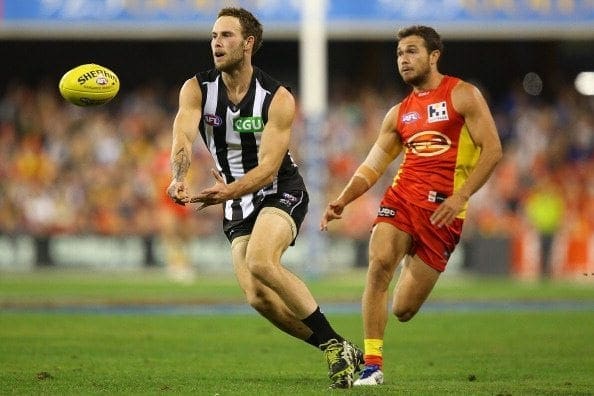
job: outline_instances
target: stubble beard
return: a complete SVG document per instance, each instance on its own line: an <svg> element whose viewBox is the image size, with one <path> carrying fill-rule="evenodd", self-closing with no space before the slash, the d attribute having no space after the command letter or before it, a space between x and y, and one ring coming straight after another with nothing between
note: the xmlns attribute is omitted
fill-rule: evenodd
<svg viewBox="0 0 594 396"><path fill-rule="evenodd" d="M422 86L428 81L431 69L430 68L428 64L426 67L417 74L407 79L403 77L404 82L414 87L417 87Z"/></svg>
<svg viewBox="0 0 594 396"><path fill-rule="evenodd" d="M235 55L237 53L233 53L229 59L228 61L219 64L215 64L215 69L220 72L224 72L229 73L235 70L236 70L240 69L243 64L243 57Z"/></svg>

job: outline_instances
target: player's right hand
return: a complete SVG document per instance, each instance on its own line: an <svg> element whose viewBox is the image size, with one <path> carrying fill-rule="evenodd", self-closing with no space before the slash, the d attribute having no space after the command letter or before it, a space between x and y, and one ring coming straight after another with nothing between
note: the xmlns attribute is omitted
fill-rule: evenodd
<svg viewBox="0 0 594 396"><path fill-rule="evenodd" d="M175 203L180 205L185 206L185 204L190 202L190 198L187 193L186 188L185 182L178 181L174 179L170 184L167 189L167 194Z"/></svg>
<svg viewBox="0 0 594 396"><path fill-rule="evenodd" d="M327 231L327 226L329 222L333 220L342 218L342 213L344 209L344 205L337 201L331 201L327 206L321 220L320 227L320 231Z"/></svg>

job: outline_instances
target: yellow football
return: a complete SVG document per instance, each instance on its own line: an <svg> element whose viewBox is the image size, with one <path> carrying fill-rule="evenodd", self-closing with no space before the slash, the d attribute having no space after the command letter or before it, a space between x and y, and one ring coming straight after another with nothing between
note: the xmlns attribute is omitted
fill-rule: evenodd
<svg viewBox="0 0 594 396"><path fill-rule="evenodd" d="M100 105L108 102L116 96L120 87L120 80L114 72L107 68L96 64L91 63L78 66L70 70L63 75L59 83L59 90L61 94L65 99L74 104L80 106L91 106Z"/></svg>

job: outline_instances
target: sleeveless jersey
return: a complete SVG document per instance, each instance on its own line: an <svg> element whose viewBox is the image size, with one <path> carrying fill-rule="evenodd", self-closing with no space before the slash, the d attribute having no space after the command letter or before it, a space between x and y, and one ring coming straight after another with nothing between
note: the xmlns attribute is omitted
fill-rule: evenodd
<svg viewBox="0 0 594 396"><path fill-rule="evenodd" d="M242 177L249 171L258 165L258 154L263 130L268 120L268 111L272 98L281 84L259 69L254 67L249 90L239 104L230 101L220 73L215 69L196 74L202 93L202 118L199 123L199 131L217 166L228 184ZM265 196L288 191L305 190L305 184L288 150L273 183L258 191L224 203L224 216L227 221L240 221L250 215L262 202Z"/></svg>
<svg viewBox="0 0 594 396"><path fill-rule="evenodd" d="M478 161L480 150L472 140L464 119L452 106L451 91L460 80L450 76L444 76L439 86L433 90L410 94L401 102L397 123L397 130L404 147L404 158L391 186L396 193L412 204L433 210L463 184ZM457 217L465 218L466 205Z"/></svg>

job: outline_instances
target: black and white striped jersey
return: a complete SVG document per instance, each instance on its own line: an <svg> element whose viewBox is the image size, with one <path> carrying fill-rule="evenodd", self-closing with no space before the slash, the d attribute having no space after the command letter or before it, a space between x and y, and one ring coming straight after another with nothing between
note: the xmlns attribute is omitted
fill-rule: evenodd
<svg viewBox="0 0 594 396"><path fill-rule="evenodd" d="M262 132L268 120L268 112L272 98L281 84L259 69L254 67L249 90L239 104L234 104L228 99L227 92L220 73L215 69L196 74L202 93L202 118L199 124L199 131L219 170L228 184L239 179L258 164L258 155ZM304 182L288 150L273 183L254 193L224 203L224 215L226 220L233 221L243 220L252 213L261 203L265 196L282 192L305 190Z"/></svg>

